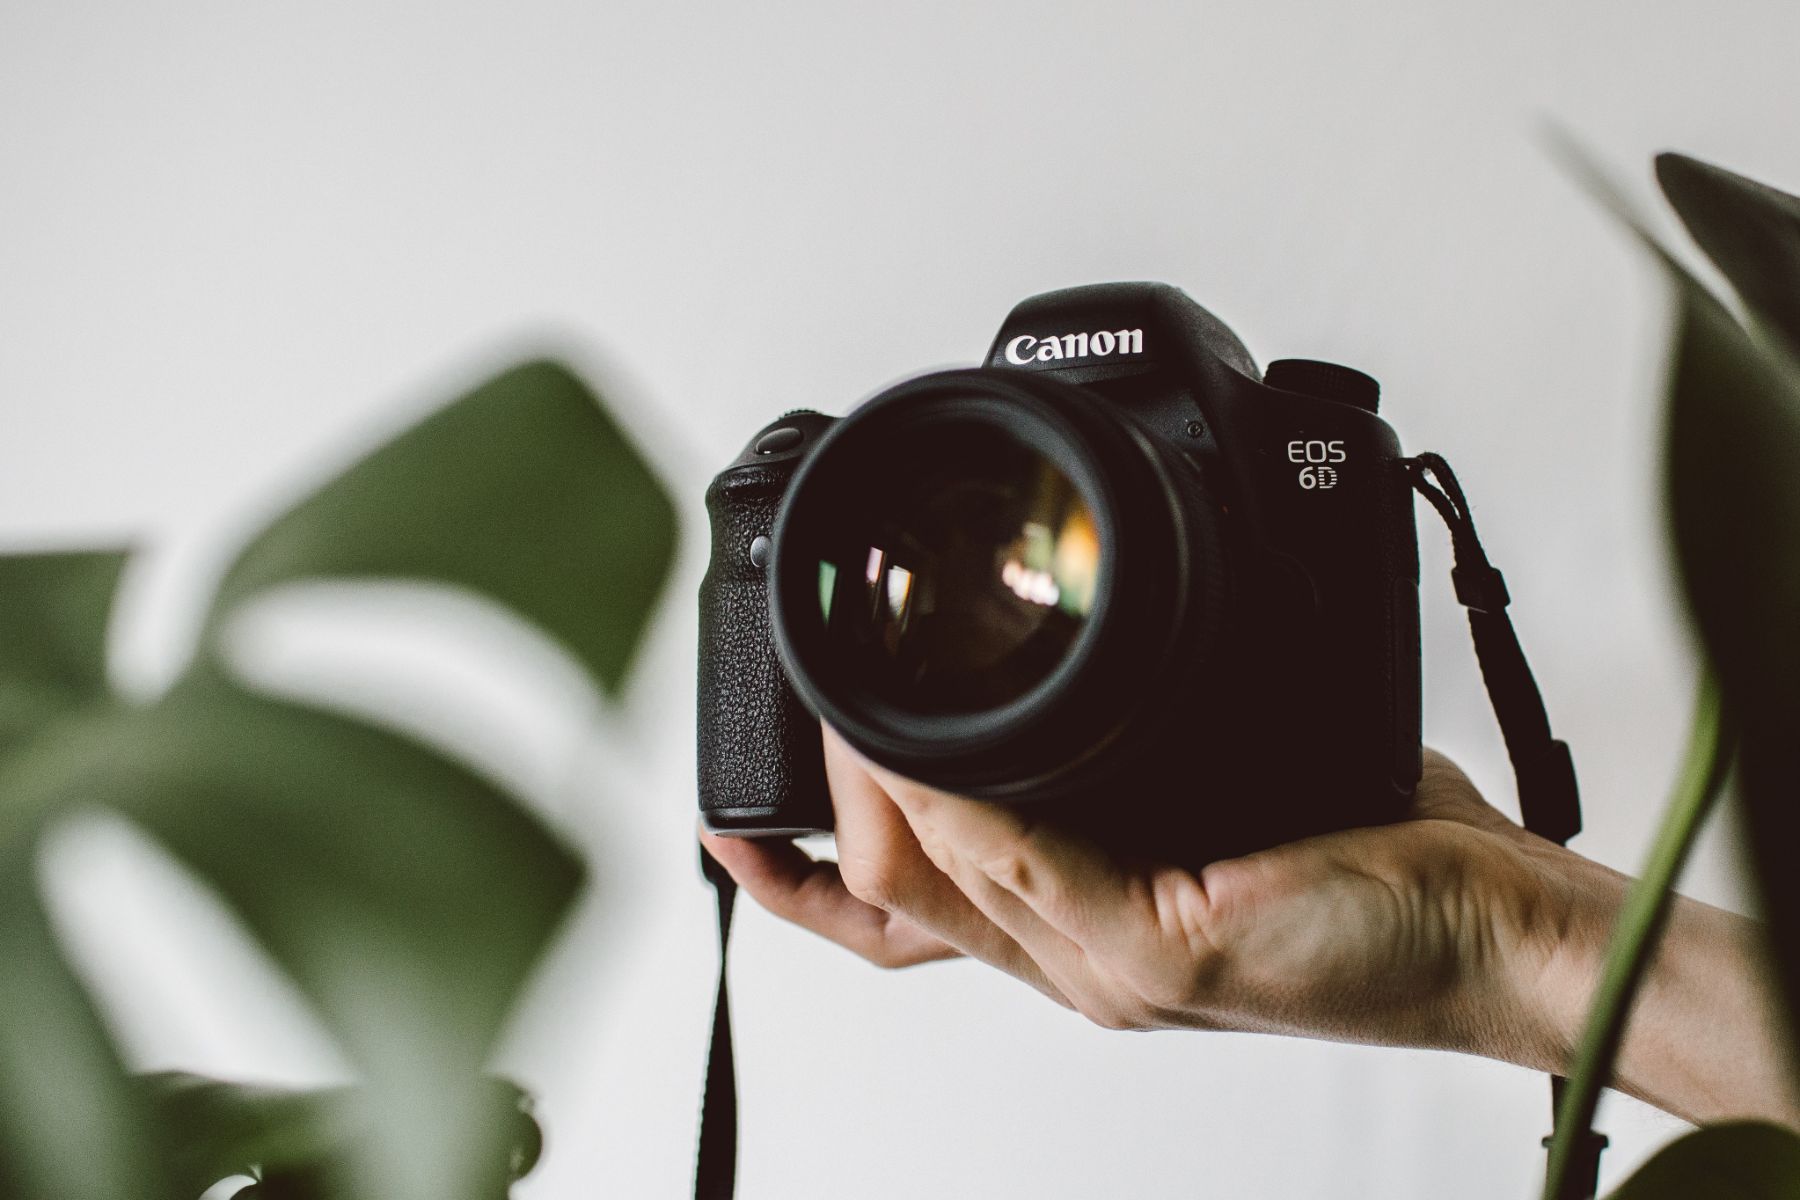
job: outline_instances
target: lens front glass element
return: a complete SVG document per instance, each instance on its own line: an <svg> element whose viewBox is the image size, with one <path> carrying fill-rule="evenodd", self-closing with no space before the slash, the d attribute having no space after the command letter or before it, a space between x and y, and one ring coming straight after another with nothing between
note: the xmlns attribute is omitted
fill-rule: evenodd
<svg viewBox="0 0 1800 1200"><path fill-rule="evenodd" d="M1093 511L1073 482L1042 453L994 426L973 422L934 425L899 435L882 456L882 464L846 486L845 506L830 524L836 532L819 558L819 596L829 649L856 686L906 711L928 715L972 713L1000 707L1024 696L1064 660L1093 610L1102 552Z"/></svg>

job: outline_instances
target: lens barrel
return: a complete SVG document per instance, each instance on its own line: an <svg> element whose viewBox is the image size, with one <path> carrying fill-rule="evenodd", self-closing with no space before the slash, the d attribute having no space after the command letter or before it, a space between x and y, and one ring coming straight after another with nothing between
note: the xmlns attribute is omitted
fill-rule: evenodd
<svg viewBox="0 0 1800 1200"><path fill-rule="evenodd" d="M771 627L784 666L799 696L869 758L926 784L984 798L1023 802L1071 797L1149 751L1149 743L1165 736L1223 638L1227 600L1226 554L1216 509L1197 463L1144 430L1128 413L1077 386L1025 372L970 370L927 375L887 390L835 425L794 477L775 525L770 604Z"/></svg>

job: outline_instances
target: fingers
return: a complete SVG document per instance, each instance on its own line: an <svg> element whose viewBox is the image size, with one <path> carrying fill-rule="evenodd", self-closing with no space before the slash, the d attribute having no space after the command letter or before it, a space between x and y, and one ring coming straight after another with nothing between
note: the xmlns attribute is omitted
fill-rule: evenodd
<svg viewBox="0 0 1800 1200"><path fill-rule="evenodd" d="M1069 1004L1104 1024L1114 1024L1090 999L1097 993L1094 967L1081 947L1050 925L1019 897L1005 889L958 852L953 843L935 834L928 826L920 826L921 845L935 866L952 882L982 916L1011 940Z"/></svg>
<svg viewBox="0 0 1800 1200"><path fill-rule="evenodd" d="M814 860L789 842L717 837L702 831L701 842L746 893L773 914L830 940L882 967L896 968L955 957L959 951L901 917L857 899L844 884L838 864Z"/></svg>
<svg viewBox="0 0 1800 1200"><path fill-rule="evenodd" d="M1439 972L1434 960L1408 966L1421 941L1415 908L1396 904L1396 896L1449 894L1426 876L1446 866L1431 847L1481 842L1486 837L1531 838L1486 803L1450 761L1428 751L1410 822L1319 837L1216 863L1199 872L1124 863L1091 842L1017 807L970 800L910 782L862 759L828 728L823 746L838 830L840 864L816 863L791 845L706 838L708 849L763 906L882 965L897 966L965 953L1003 969L1107 1028L1186 1027L1345 1031L1362 1018L1344 1005L1376 1003L1369 980Z"/></svg>
<svg viewBox="0 0 1800 1200"><path fill-rule="evenodd" d="M826 763L835 814L839 863L815 861L791 843L701 835L703 844L748 894L773 913L883 966L897 967L968 954L1014 975L1065 1006L1071 1003L1020 943L995 922L924 853L909 822L861 762L832 734L827 734Z"/></svg>
<svg viewBox="0 0 1800 1200"><path fill-rule="evenodd" d="M961 798L913 783L869 764L861 764L904 815L925 854L984 915L1026 951L1053 984L1085 1015L1107 1027L1138 1027L1156 1022L1162 1008L1190 998L1196 974L1210 959L1211 946L1205 935L1205 892L1191 874L1173 869L1129 870L1087 840L1032 820L1016 809Z"/></svg>
<svg viewBox="0 0 1800 1200"><path fill-rule="evenodd" d="M964 953L1013 974L1064 1005L1070 1002L1029 953L926 854L909 822L865 764L828 728L825 733L825 761L837 823L837 840L842 874L849 891L871 906L896 913Z"/></svg>
<svg viewBox="0 0 1800 1200"><path fill-rule="evenodd" d="M936 848L971 868L1022 903L1050 927L1077 943L1102 945L1118 934L1123 923L1135 926L1156 915L1140 879L1122 870L1113 858L1084 839L1036 821L1021 810L947 794L882 772L877 776L918 833L928 852Z"/></svg>

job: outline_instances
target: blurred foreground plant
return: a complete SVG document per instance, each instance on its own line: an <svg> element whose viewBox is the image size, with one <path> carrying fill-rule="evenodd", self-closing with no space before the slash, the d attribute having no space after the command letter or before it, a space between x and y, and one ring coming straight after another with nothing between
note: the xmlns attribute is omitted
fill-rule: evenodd
<svg viewBox="0 0 1800 1200"><path fill-rule="evenodd" d="M1577 1133L1588 1128L1600 1090L1608 1080L1636 987L1655 946L1671 889L1688 849L1731 770L1785 991L1791 1029L1800 1010L1800 875L1792 861L1800 836L1800 199L1678 153L1659 156L1655 168L1663 192L1697 243L1731 284L1742 307L1736 314L1680 264L1622 198L1579 154L1571 155L1575 170L1660 261L1673 286L1677 312L1667 387L1664 468L1667 513L1682 592L1716 689L1705 685L1681 781L1642 877L1626 900L1585 1038L1561 1107L1545 1192L1546 1200L1569 1198ZM1800 1135L1767 1124L1733 1123L1701 1129L1662 1151L1615 1194L1617 1200L1800 1198Z"/></svg>
<svg viewBox="0 0 1800 1200"><path fill-rule="evenodd" d="M592 395L562 367L541 361L513 369L426 418L278 517L245 547L218 587L197 653L178 681L154 702L132 703L108 689L104 640L126 551L0 556L0 1154L0 1197L22 1200L187 1200L231 1174L259 1174L247 1195L436 1200L494 1200L537 1159L538 1132L515 1089L482 1075L516 997L582 884L578 860L495 782L415 740L354 718L254 692L232 677L221 646L226 624L250 600L282 585L318 579L407 578L459 587L507 608L559 642L616 699L673 557L675 514L663 487ZM298 988L360 1074L356 1089L301 1095L172 1076L131 1077L56 937L37 882L38 844L72 810L99 807L131 821L213 889Z"/></svg>

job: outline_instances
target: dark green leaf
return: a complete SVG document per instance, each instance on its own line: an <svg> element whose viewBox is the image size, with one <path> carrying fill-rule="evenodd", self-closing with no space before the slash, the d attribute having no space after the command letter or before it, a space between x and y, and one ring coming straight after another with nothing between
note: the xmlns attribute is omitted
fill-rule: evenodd
<svg viewBox="0 0 1800 1200"><path fill-rule="evenodd" d="M106 693L106 635L118 579L128 556L123 550L0 556L0 734L0 752L40 726Z"/></svg>
<svg viewBox="0 0 1800 1200"><path fill-rule="evenodd" d="M1711 164L1683 155L1667 152L1656 159L1656 173L1663 191L1696 241L1732 283L1757 318L1786 337L1790 346L1800 350L1800 198Z"/></svg>
<svg viewBox="0 0 1800 1200"><path fill-rule="evenodd" d="M326 1182L356 1155L367 1135L360 1123L361 1104L353 1091L345 1088L305 1091L234 1084L177 1073L161 1073L140 1079L154 1106L161 1137L181 1193L195 1196L222 1179L255 1172L269 1189L324 1194L332 1190ZM505 1160L512 1178L522 1177L535 1165L542 1145L541 1131L530 1114L526 1096L514 1085L497 1079L483 1082L514 1115Z"/></svg>
<svg viewBox="0 0 1800 1200"><path fill-rule="evenodd" d="M506 1102L478 1079L515 995L571 901L581 873L570 854L492 784L407 739L309 708L253 696L201 675L152 706L103 712L47 730L4 765L0 794L34 796L41 810L79 801L114 808L146 830L212 885L303 990L367 1078L358 1095L359 1121L387 1136L378 1143L393 1157L365 1164L385 1200L483 1195L492 1188L467 1181L505 1177ZM32 1008L69 1002L25 986L1 999L0 1028L29 1019ZM0 961L16 962L23 947L0 943Z"/></svg>
<svg viewBox="0 0 1800 1200"><path fill-rule="evenodd" d="M1792 848L1800 843L1800 634L1800 368L1779 346L1754 339L1690 279L1680 282L1682 308L1670 386L1667 470L1670 515L1683 589L1707 652L1719 675L1728 707L1743 728L1738 784L1751 836L1749 840L1791 1004L1800 1012L1800 874L1791 867Z"/></svg>
<svg viewBox="0 0 1800 1200"><path fill-rule="evenodd" d="M1669 518L1681 587L1707 657L1720 683L1727 713L1740 730L1737 784L1791 1011L1800 1013L1800 872L1793 871L1790 853L1800 838L1800 586L1800 364L1782 341L1754 336L1652 236L1621 195L1578 151L1564 142L1562 150L1578 175L1661 262L1675 286L1677 325L1668 382L1665 473ZM1664 160L1660 171L1697 234L1750 300L1753 313L1786 313L1777 290L1785 269L1753 261L1765 251L1778 263L1789 253L1775 210L1790 211L1779 193L1738 185L1726 173L1686 160Z"/></svg>
<svg viewBox="0 0 1800 1200"><path fill-rule="evenodd" d="M305 579L406 578L447 583L503 605L562 641L608 691L618 692L674 553L674 508L635 450L572 375L552 363L534 363L492 381L372 453L253 538L224 579L209 617L202 658L167 698L135 708L104 699L104 634L122 555L40 556L0 563L0 779L0 1195L160 1200L168 1194L147 1134L174 1130L184 1190L230 1175L252 1155L270 1168L256 1187L275 1195L379 1195L385 1200L489 1200L536 1158L540 1134L513 1092L480 1079L519 989L568 907L581 873L569 854L487 780L402 737L314 709L250 695L228 682L215 654L221 625L242 602L267 589ZM159 841L211 886L298 985L359 1069L362 1085L327 1101L194 1083L163 1095L160 1123L151 1121L59 949L36 894L33 859L40 832L68 807L111 807ZM350 1170L314 1161L326 1142L338 1144Z"/></svg>
<svg viewBox="0 0 1800 1200"><path fill-rule="evenodd" d="M280 1172L271 1174L235 1193L231 1200L339 1200L340 1193L335 1192L327 1182L315 1174L307 1172ZM506 1200L511 1193L503 1189L494 1192L481 1200ZM369 1200L360 1195L356 1200Z"/></svg>
<svg viewBox="0 0 1800 1200"><path fill-rule="evenodd" d="M38 895L29 840L0 841L0 1196L22 1200L66 1196L92 1200L155 1200L174 1197L146 1131L145 1113L135 1094L123 1085L122 1069L98 1015L64 959Z"/></svg>
<svg viewBox="0 0 1800 1200"><path fill-rule="evenodd" d="M1610 1200L1800 1200L1800 1138L1788 1130L1764 1123L1740 1122L1712 1126L1687 1135L1659 1152L1611 1196Z"/></svg>
<svg viewBox="0 0 1800 1200"><path fill-rule="evenodd" d="M275 1175L249 1185L234 1194L231 1200L331 1200L331 1193L315 1178L304 1175Z"/></svg>
<svg viewBox="0 0 1800 1200"><path fill-rule="evenodd" d="M509 607L569 647L611 694L619 690L670 563L676 538L673 504L640 455L582 384L557 363L537 362L508 371L382 446L271 524L247 546L222 583L213 610L214 631L230 610L261 589L301 579L358 577L413 578L456 584Z"/></svg>
<svg viewBox="0 0 1800 1200"><path fill-rule="evenodd" d="M69 1194L121 1200L169 1195L135 1098L120 1085L123 1070L107 1033L80 982L65 961L37 888L35 841L49 814L44 798L0 787L0 1116L0 1196ZM84 709L106 693L106 634L118 579L128 556L120 550L0 556L0 754L16 750L31 734Z"/></svg>

